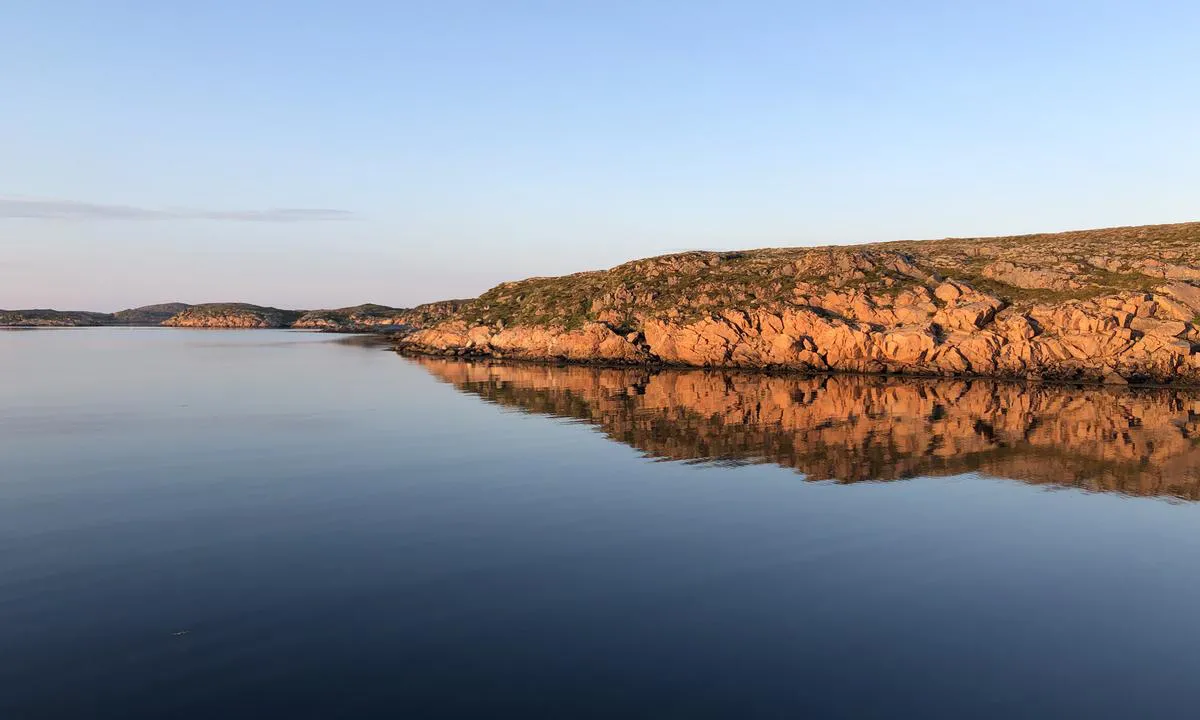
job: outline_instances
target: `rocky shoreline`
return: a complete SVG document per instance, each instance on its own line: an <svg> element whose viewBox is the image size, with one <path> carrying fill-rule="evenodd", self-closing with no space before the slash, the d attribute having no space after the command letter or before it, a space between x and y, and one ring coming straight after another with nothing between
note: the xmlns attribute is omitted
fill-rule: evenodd
<svg viewBox="0 0 1200 720"><path fill-rule="evenodd" d="M404 336L396 346L403 353L610 364L983 377L1112 383L1200 383L1200 222L1019 237L906 242L859 246L716 253L693 252L633 262L610 270L503 284L476 299L447 320Z"/></svg>

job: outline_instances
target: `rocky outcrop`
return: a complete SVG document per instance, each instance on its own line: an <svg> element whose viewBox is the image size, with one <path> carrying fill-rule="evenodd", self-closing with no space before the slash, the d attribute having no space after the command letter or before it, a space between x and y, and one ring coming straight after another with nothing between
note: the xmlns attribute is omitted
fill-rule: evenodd
<svg viewBox="0 0 1200 720"><path fill-rule="evenodd" d="M191 306L163 322L163 326L190 328L287 328L298 319L302 312L240 303L216 303Z"/></svg>
<svg viewBox="0 0 1200 720"><path fill-rule="evenodd" d="M1200 500L1200 390L1055 386L976 380L901 379L851 375L778 376L732 371L621 369L538 365L421 357L414 361L460 390L508 407L592 423L610 438L660 459L719 462L771 462L797 470L809 480L871 481L974 472L1027 482L1137 495Z"/></svg>
<svg viewBox="0 0 1200 720"><path fill-rule="evenodd" d="M983 277L1016 287L1027 289L1074 290L1082 288L1083 284L1074 278L1080 271L1078 264L1073 264L1053 270L1040 269L1007 261L999 261L985 266L980 273Z"/></svg>
<svg viewBox="0 0 1200 720"><path fill-rule="evenodd" d="M583 362L588 361L638 362L648 360L649 356L628 337L620 335L603 323L588 323L577 329L553 327L521 326L493 331L483 326L470 326L462 321L451 321L417 333L423 346L432 351L448 354L486 354L491 356L538 360L552 358Z"/></svg>
<svg viewBox="0 0 1200 720"><path fill-rule="evenodd" d="M1200 223L1030 237L893 243L853 247L715 253L693 252L634 262L606 271L505 283L464 306L453 318L405 337L400 349L416 353L616 363L1025 378L1111 382L1200 382L1200 325Z"/></svg>

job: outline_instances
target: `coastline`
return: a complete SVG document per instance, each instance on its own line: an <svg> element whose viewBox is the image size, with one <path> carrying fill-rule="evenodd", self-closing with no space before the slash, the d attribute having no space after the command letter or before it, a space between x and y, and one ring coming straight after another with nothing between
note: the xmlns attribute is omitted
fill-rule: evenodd
<svg viewBox="0 0 1200 720"><path fill-rule="evenodd" d="M1147 381L1105 382L1101 380L1078 378L1035 377L1016 375L913 373L825 369L821 370L782 366L747 367L743 366L695 365L657 361L620 361L600 358L592 359L507 357L483 353L451 353L423 351L393 343L389 349L402 357L413 360L429 359L498 366L562 368L583 368L605 370L643 371L649 373L672 372L707 372L752 377L789 378L870 378L894 381L938 381L985 382L1037 387L1108 389L1119 392L1129 390L1200 390L1200 381L1183 381L1161 382Z"/></svg>

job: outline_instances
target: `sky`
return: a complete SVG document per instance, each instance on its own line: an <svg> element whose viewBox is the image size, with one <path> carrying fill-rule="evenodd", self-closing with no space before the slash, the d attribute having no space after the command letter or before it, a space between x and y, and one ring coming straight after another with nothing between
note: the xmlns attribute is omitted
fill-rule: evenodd
<svg viewBox="0 0 1200 720"><path fill-rule="evenodd" d="M1025 0L982 2L881 1L549 0L127 1L5 0L0 23L0 307L111 310L150 303L240 301L301 309L373 302L399 306L477 294L501 281L609 267L634 258L679 251L990 235L1200 220L1200 2Z"/></svg>

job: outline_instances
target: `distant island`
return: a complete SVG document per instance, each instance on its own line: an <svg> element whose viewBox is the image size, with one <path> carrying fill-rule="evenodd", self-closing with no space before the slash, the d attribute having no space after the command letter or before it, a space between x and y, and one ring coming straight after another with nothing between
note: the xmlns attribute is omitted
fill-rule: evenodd
<svg viewBox="0 0 1200 720"><path fill-rule="evenodd" d="M1200 222L991 238L956 238L840 246L679 253L630 262L610 269L502 283L474 299L442 301L405 309L369 304L329 310L290 310L237 303L152 305L109 314L44 310L0 311L0 326L162 325L171 327L294 328L339 332L388 332L403 353L559 362L993 377L1127 383L1200 381Z"/></svg>
<svg viewBox="0 0 1200 720"><path fill-rule="evenodd" d="M191 305L183 303L170 303L151 305L109 313L41 309L25 310L0 310L0 326L20 327L160 326L194 328L248 328L269 329L290 328L339 332L408 331L445 319L465 303L459 299L422 305L412 308L395 308L381 305L369 304L343 308L316 310L288 310L243 303L214 303Z"/></svg>
<svg viewBox="0 0 1200 720"><path fill-rule="evenodd" d="M48 309L0 310L0 326L13 327L85 327L115 325L134 326L159 325L190 306L183 303L166 303L123 310L115 313L106 313L86 311L63 311Z"/></svg>

